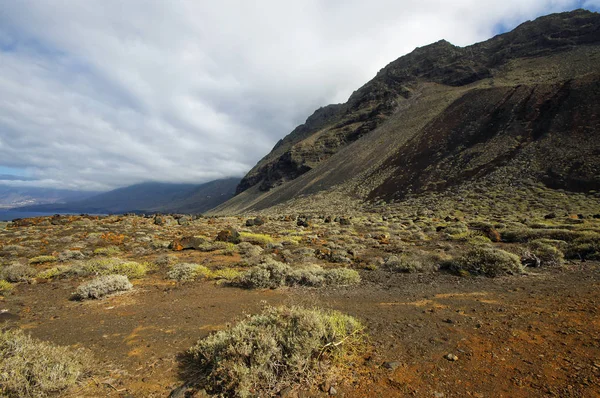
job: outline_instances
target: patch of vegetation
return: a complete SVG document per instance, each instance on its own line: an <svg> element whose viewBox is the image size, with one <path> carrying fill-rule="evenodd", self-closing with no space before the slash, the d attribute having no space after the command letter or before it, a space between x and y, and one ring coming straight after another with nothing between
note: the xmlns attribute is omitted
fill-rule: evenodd
<svg viewBox="0 0 600 398"><path fill-rule="evenodd" d="M76 350L66 347L56 346L49 343L36 340L25 334L20 330L0 331L0 395L8 397L43 397L56 394L74 385L91 373L91 356L83 350Z"/></svg>
<svg viewBox="0 0 600 398"><path fill-rule="evenodd" d="M112 293L130 290L133 286L125 275L104 275L96 278L79 286L73 294L73 299L79 300L92 299L98 299Z"/></svg>
<svg viewBox="0 0 600 398"><path fill-rule="evenodd" d="M576 231L565 229L528 229L525 228L521 229L502 231L501 236L503 241L511 243L525 243L534 240L542 239L559 240L569 242L580 239L584 239L589 237L593 237L596 239L600 239L600 234L589 231Z"/></svg>
<svg viewBox="0 0 600 398"><path fill-rule="evenodd" d="M455 273L462 275L483 275L489 277L494 277L506 274L518 274L523 272L523 267L518 256L500 249L489 247L477 247L472 249L462 256L444 263L444 267Z"/></svg>
<svg viewBox="0 0 600 398"><path fill-rule="evenodd" d="M180 263L171 267L171 268L167 273L167 278L170 279L180 281L192 281L199 277L207 277L212 274L211 270L206 267L202 265L190 263Z"/></svg>
<svg viewBox="0 0 600 398"><path fill-rule="evenodd" d="M210 277L212 279L229 281L233 281L234 280L241 275L240 271L233 268L224 268L211 272Z"/></svg>
<svg viewBox="0 0 600 398"><path fill-rule="evenodd" d="M145 262L140 263L131 261L125 261L118 258L96 258L84 262L76 266L66 269L64 273L77 276L102 275L106 275L117 274L126 276L132 279L143 277L146 273L156 270L157 266L153 263Z"/></svg>
<svg viewBox="0 0 600 398"><path fill-rule="evenodd" d="M273 289L284 286L291 286L298 285L314 287L327 286L344 286L356 284L360 282L360 276L357 271L344 268L325 269L317 265L311 265L295 268L274 260L268 260L263 263L251 268L237 277L232 283L233 285L248 288L269 288Z"/></svg>
<svg viewBox="0 0 600 398"><path fill-rule="evenodd" d="M104 256L113 256L117 255L121 253L121 251L118 247L114 246L110 246L108 247L104 247L95 249L94 252L95 255Z"/></svg>
<svg viewBox="0 0 600 398"><path fill-rule="evenodd" d="M37 278L44 279L52 279L60 276L66 273L67 271L67 267L53 267L40 272L36 275Z"/></svg>
<svg viewBox="0 0 600 398"><path fill-rule="evenodd" d="M0 294L4 295L10 293L14 288L14 286L9 282L5 280L0 280Z"/></svg>
<svg viewBox="0 0 600 398"><path fill-rule="evenodd" d="M51 255L43 255L35 257L34 257L29 260L29 264L41 264L58 261L56 257Z"/></svg>
<svg viewBox="0 0 600 398"><path fill-rule="evenodd" d="M384 262L383 268L387 270L392 272L413 273L422 271L424 267L422 260L414 255L402 255L400 256L391 256Z"/></svg>
<svg viewBox="0 0 600 398"><path fill-rule="evenodd" d="M591 235L583 237L576 239L567 246L565 253L566 257L570 259L591 260L600 260L600 234L597 234L597 236Z"/></svg>
<svg viewBox="0 0 600 398"><path fill-rule="evenodd" d="M141 263L130 261L117 264L110 269L110 273L113 274L122 275L126 276L130 279L134 279L144 277L148 271L150 263L145 262Z"/></svg>
<svg viewBox="0 0 600 398"><path fill-rule="evenodd" d="M3 268L0 273L0 279L3 279L9 282L26 282L36 275L36 270L28 265L17 264L13 264Z"/></svg>
<svg viewBox="0 0 600 398"><path fill-rule="evenodd" d="M252 233L246 232L241 232L240 235L242 242L248 242L254 244L260 245L261 246L265 246L270 243L274 243L274 239L270 236L265 234Z"/></svg>
<svg viewBox="0 0 600 398"><path fill-rule="evenodd" d="M296 307L266 307L262 313L245 318L232 327L211 335L200 341L188 351L188 361L186 373L195 376L193 381L212 394L233 397L273 396L286 387L297 384L303 381L313 383L327 371L327 363L335 365L341 363L343 359L361 349L364 345L363 326L356 319L338 312Z"/></svg>
<svg viewBox="0 0 600 398"><path fill-rule="evenodd" d="M530 242L528 246L528 250L540 260L540 266L562 266L564 263L564 255L562 251L556 247L546 242L546 240L535 240Z"/></svg>
<svg viewBox="0 0 600 398"><path fill-rule="evenodd" d="M80 260L85 258L85 256L81 251L77 250L65 250L59 254L58 259L58 260L62 262L72 260Z"/></svg>

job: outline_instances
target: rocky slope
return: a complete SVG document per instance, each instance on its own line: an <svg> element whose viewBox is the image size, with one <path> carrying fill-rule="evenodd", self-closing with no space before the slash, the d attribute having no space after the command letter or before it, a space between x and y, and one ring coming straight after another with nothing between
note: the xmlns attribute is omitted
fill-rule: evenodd
<svg viewBox="0 0 600 398"><path fill-rule="evenodd" d="M455 186L484 181L494 184L540 182L549 187L588 192L600 188L600 145L598 141L600 97L600 14L578 9L573 12L549 15L521 25L513 31L462 49L443 40L418 49L384 67L375 78L353 93L346 104L330 105L318 110L284 139L244 177L237 189L237 196L214 210L216 214L260 210L291 201L315 201L315 194L358 199L400 199L415 193L443 191Z"/></svg>

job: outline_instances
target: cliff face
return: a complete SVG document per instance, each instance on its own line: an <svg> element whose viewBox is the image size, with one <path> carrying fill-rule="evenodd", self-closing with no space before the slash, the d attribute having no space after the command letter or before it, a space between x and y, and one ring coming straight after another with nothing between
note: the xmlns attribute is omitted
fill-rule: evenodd
<svg viewBox="0 0 600 398"><path fill-rule="evenodd" d="M239 206L245 201L249 208L264 208L295 197L329 189L340 184L348 184L347 191L362 198L398 198L410 193L444 189L467 179L479 178L505 166L515 170L517 174L538 179L556 187L581 190L598 187L598 118L600 57L600 14L578 10L569 13L553 14L521 25L511 32L462 49L442 41L417 49L386 66L369 82L354 92L346 103L321 108L287 136L244 177L237 189L237 195L247 190L252 199L238 198Z"/></svg>

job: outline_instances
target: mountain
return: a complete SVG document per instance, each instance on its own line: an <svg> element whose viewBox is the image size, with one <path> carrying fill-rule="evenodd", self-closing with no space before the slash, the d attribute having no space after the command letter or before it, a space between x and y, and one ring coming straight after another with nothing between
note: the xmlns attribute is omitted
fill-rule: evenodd
<svg viewBox="0 0 600 398"><path fill-rule="evenodd" d="M99 214L110 213L145 212L186 213L201 213L222 203L233 196L236 187L239 182L239 178L229 178L212 181L201 185L148 182L117 189L82 200L56 205L46 205L22 207L16 210L36 212L93 213Z"/></svg>
<svg viewBox="0 0 600 398"><path fill-rule="evenodd" d="M99 192L65 190L45 188L25 187L17 187L0 184L0 209L5 209L29 205L48 204L82 200L97 194ZM23 180L20 178L16 178L12 176L0 175L0 180Z"/></svg>
<svg viewBox="0 0 600 398"><path fill-rule="evenodd" d="M369 82L354 92L346 103L326 106L318 110L277 144L240 182L234 198L213 210L215 214L260 211L274 206L289 207L301 203L304 209L314 208L320 203L343 203L347 199L362 201L398 201L414 195L446 191L465 184L478 183L507 186L524 183L542 184L550 188L584 192L600 189L600 14L584 10L549 15L520 25L512 31L468 47L457 47L443 40L415 50L387 65Z"/></svg>

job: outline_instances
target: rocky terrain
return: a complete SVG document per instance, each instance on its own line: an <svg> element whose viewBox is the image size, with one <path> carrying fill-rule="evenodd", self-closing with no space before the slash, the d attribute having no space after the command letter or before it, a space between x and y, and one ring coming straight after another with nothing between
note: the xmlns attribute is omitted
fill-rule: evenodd
<svg viewBox="0 0 600 398"><path fill-rule="evenodd" d="M555 191L539 185L511 202L509 193L491 192L489 197L464 196L457 207L455 198L433 197L422 201L374 204L362 212L315 214L282 213L256 217L128 216L60 216L19 220L4 224L0 232L1 292L0 304L2 328L19 328L41 341L86 350L93 360L91 373L60 393L64 396L96 397L206 396L211 385L197 385L185 359L187 350L212 332L231 330L227 326L249 314L258 314L265 304L339 310L361 322L366 339L360 350L340 368L309 381L290 382L265 395L293 396L432 396L443 397L486 396L526 397L531 396L592 397L600 394L600 325L597 321L600 248L600 207L597 196ZM125 284L96 285L117 275L125 279Z"/></svg>
<svg viewBox="0 0 600 398"><path fill-rule="evenodd" d="M323 107L283 140L239 183L235 197L204 214L90 215L39 217L0 223L0 395L87 397L204 397L208 396L351 397L600 397L600 291L600 189L599 105L600 15L582 10L544 17L482 43L463 49L442 41L420 49L391 63L343 104Z"/></svg>
<svg viewBox="0 0 600 398"><path fill-rule="evenodd" d="M464 184L489 182L488 187L528 181L541 182L550 187L585 192L598 189L600 182L598 134L600 34L600 15L579 9L569 13L550 15L521 25L511 32L497 36L487 41L463 48L442 41L418 49L383 68L376 77L351 95L347 103L322 107L284 139L241 180L236 197L215 209L213 214L227 214L261 210L288 203L299 197L307 197L308 201L334 200L340 194L349 199L401 199L411 194L426 192L438 192Z"/></svg>

